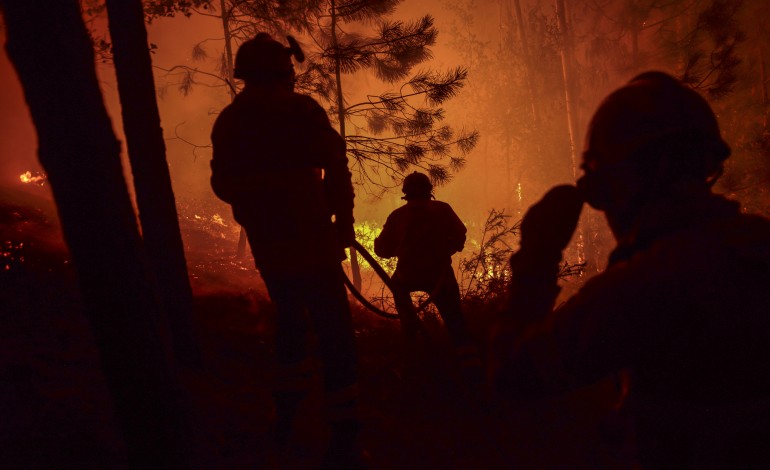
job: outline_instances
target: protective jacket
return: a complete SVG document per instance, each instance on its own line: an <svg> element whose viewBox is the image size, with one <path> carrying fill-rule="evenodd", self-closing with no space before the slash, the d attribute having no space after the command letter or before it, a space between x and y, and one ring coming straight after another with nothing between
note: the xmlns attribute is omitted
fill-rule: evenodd
<svg viewBox="0 0 770 470"><path fill-rule="evenodd" d="M635 426L636 443L642 463L655 468L659 465L674 468L719 468L744 460L752 463L761 436L770 437L770 369L767 365L770 348L770 220L740 213L738 205L713 194L680 204L659 205L645 214L629 237L620 241L607 270L588 281L579 293L548 315L556 295L555 280L519 280L522 285L512 286L511 317L533 314L525 310L542 309L544 320L531 325L524 335L508 336L505 325L499 326L494 343L496 385L513 395L535 396L585 385L622 371L630 386L621 415L631 416ZM520 266L515 254L511 262L514 273Z"/></svg>
<svg viewBox="0 0 770 470"><path fill-rule="evenodd" d="M387 219L382 231L375 241L374 248L378 256L387 258L395 256L399 259L394 277L409 285L417 285L416 290L424 290L430 292L438 279L448 268L451 272L451 255L462 250L466 239L466 228L449 204L429 199L411 199L403 206L393 211Z"/></svg>
<svg viewBox="0 0 770 470"><path fill-rule="evenodd" d="M264 274L279 275L344 259L344 252L336 236L332 220L333 215L339 227L352 227L353 191L343 140L331 126L325 111L312 98L281 88L250 85L225 108L216 120L212 134L213 151L211 184L216 195L232 205L234 217L246 229L257 266Z"/></svg>

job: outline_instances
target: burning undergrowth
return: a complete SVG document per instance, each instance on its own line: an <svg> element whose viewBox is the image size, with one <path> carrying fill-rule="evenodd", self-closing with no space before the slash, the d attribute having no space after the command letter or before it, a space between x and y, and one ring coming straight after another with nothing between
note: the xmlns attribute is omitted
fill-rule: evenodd
<svg viewBox="0 0 770 470"><path fill-rule="evenodd" d="M217 316L239 317L254 324L250 328L259 330L260 334L270 336L273 331L273 309L269 303L265 285L256 269L248 246L239 254L240 227L232 218L229 206L216 200L188 199L178 199L179 220L191 282L199 307L212 315ZM356 336L371 337L384 328L397 327L397 322L376 317L351 298ZM364 276L370 285L374 283L374 273L366 266ZM373 235L369 241L373 244Z"/></svg>
<svg viewBox="0 0 770 470"><path fill-rule="evenodd" d="M179 198L177 203L180 226L191 283L198 304L205 305L203 310L220 313L231 308L238 315L246 315L259 324L260 335L271 335L272 312L264 284L256 269L248 246L243 246L239 255L240 227L232 218L229 206L212 198ZM0 269L5 277L39 275L57 276L64 273L74 278L66 247L62 240L54 205L50 200L25 192L5 192L0 199ZM458 275L465 298L465 308L472 328L482 337L491 311L504 286L510 243L502 243L503 238L516 235L516 224L512 227L503 224L493 230L487 227L481 239L490 242L478 247L477 257L462 260ZM378 335L380 331L398 329L398 321L377 317L351 298L357 336L371 337ZM390 297L390 293L366 263L361 263L365 295L371 299ZM357 235L370 250L380 226L366 222L357 226ZM439 336L443 335L442 321L433 308L422 315L427 327ZM389 273L394 270L393 260L381 260ZM463 264L474 264L475 270L462 269ZM490 278L500 282L490 283ZM219 302L219 308L211 308Z"/></svg>
<svg viewBox="0 0 770 470"><path fill-rule="evenodd" d="M212 201L191 199L179 201L179 220L191 281L195 290L205 290L229 289L243 292L263 288L248 249L242 257L237 255L239 231L239 226L230 218L228 206ZM32 275L66 273L71 274L72 270L68 250L63 240L54 203L43 196L24 191L0 188L0 272L5 278Z"/></svg>
<svg viewBox="0 0 770 470"><path fill-rule="evenodd" d="M69 273L71 269L68 252L62 238L54 204L46 199L24 192L5 189L0 189L0 271L6 279L23 276L32 273L40 275L44 274Z"/></svg>
<svg viewBox="0 0 770 470"><path fill-rule="evenodd" d="M182 198L177 201L180 228L183 240L191 283L195 293L223 291L246 292L257 290L264 295L265 288L256 270L248 247L239 253L240 226L232 219L229 206L217 200L209 199Z"/></svg>

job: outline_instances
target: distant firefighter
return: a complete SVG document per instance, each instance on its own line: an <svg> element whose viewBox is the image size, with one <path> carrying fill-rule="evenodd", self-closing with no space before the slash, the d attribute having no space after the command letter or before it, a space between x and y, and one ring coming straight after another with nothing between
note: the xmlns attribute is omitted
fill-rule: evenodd
<svg viewBox="0 0 770 470"><path fill-rule="evenodd" d="M245 81L245 87L216 119L212 134L213 151L211 184L216 195L232 205L234 217L245 229L258 268L277 309L276 351L279 365L274 395L277 411L276 436L281 444L288 439L297 407L311 385L312 363L307 346L311 325L319 341L319 354L322 362L328 417L333 435L324 465L342 469L353 456L353 443L360 426L357 415L357 364L351 316L340 263L345 257L344 249L354 241L353 218L354 195L344 141L332 127L323 108L311 98L294 92L295 73L291 57L303 58L293 38L288 49L264 32L243 43L236 56L235 77Z"/></svg>
<svg viewBox="0 0 770 470"><path fill-rule="evenodd" d="M392 280L400 292L394 294L404 333L409 337L414 337L417 331L416 318L409 315L411 298L408 293L419 291L428 293L440 314L454 343L461 365L479 366L477 351L469 335L465 318L461 309L460 292L452 267L451 256L463 250L467 229L448 203L434 200L432 183L427 175L414 171L404 179L402 190L407 203L389 215L381 233L374 242L375 253L382 258L398 257L397 266Z"/></svg>
<svg viewBox="0 0 770 470"><path fill-rule="evenodd" d="M615 375L626 390L613 426L604 426L605 436L624 443L626 463L641 463L642 468L758 468L768 465L767 445L770 439L770 226L768 219L741 213L739 205L711 192L731 151L721 137L715 114L699 94L662 72L648 72L638 76L603 100L591 121L581 166L584 173L576 185L555 187L527 212L521 225L521 248L511 259L510 303L494 329L491 376L500 393L511 398L537 397L575 388ZM578 293L552 312L558 289L556 282L561 253L575 230L583 201L604 213L617 243L606 271L589 280Z"/></svg>

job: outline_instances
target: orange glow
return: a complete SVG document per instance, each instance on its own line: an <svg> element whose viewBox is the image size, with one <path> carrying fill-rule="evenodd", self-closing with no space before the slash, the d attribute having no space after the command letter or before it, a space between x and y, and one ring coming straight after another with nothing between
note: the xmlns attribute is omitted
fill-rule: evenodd
<svg viewBox="0 0 770 470"><path fill-rule="evenodd" d="M35 175L31 171L27 171L19 176L20 181L26 184L33 183L41 186L45 185L46 179L47 179L46 175L35 172Z"/></svg>

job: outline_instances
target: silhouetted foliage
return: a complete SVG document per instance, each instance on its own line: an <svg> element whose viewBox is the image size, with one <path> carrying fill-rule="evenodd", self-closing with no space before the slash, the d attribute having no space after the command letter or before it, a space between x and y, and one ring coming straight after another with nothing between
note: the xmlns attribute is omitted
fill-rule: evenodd
<svg viewBox="0 0 770 470"><path fill-rule="evenodd" d="M323 14L317 16L317 27L308 32L318 48L310 51L308 69L299 77L298 87L317 95L329 104L331 115L337 119L348 146L360 185L377 191L398 185L405 174L417 169L426 170L435 184L446 183L463 165L467 154L479 140L477 131L456 131L444 123L445 113L440 106L455 95L464 84L467 77L467 69L459 68L443 72L428 69L415 71L415 67L432 58L430 47L435 44L438 32L430 14L412 21L393 21L388 18L402 0L370 1L324 1ZM387 85L396 85L398 89L377 93L368 93L365 101L349 103L343 89L343 75L369 71ZM351 124L351 132L341 121Z"/></svg>
<svg viewBox="0 0 770 470"><path fill-rule="evenodd" d="M414 70L432 57L430 49L438 35L432 16L426 15L414 21L397 21L387 18L403 0L305 1L271 1L241 2L233 0L180 2L153 0L144 3L148 21L165 16L200 14L220 18L226 31L222 54L211 53L208 38L196 44L191 51L192 65L177 65L165 70L167 79L187 96L197 85L218 86L237 91L239 85L231 81L232 57L239 44L261 31L267 31L280 40L287 34L295 35L301 42L308 60L298 68L297 90L314 96L327 105L333 121L348 121L354 131L346 133L343 125L339 128L347 141L354 172L360 184L379 193L398 184L405 174L418 168L428 172L436 185L445 183L464 166L466 156L478 142L478 133L473 130L455 130L445 122L445 112L439 107L458 93L467 80L467 70L459 67L443 72L429 69ZM394 90L367 94L365 101L338 105L338 89L337 66L341 74L370 72L387 85L398 87ZM94 41L108 61L110 43L104 38ZM92 15L100 12L98 0L89 0ZM215 57L218 65L215 70L208 70L203 64Z"/></svg>
<svg viewBox="0 0 770 470"><path fill-rule="evenodd" d="M463 292L463 297L479 300L486 300L503 295L506 291L510 278L509 259L515 250L514 241L520 234L520 220L510 225L509 221L510 217L503 212L492 209L489 213L483 228L477 251L468 258L461 259L459 270L459 283Z"/></svg>
<svg viewBox="0 0 770 470"><path fill-rule="evenodd" d="M491 209L481 231L481 238L476 248L469 257L460 259L458 274L458 280L462 291L463 299L474 302L489 303L506 294L511 277L510 257L516 250L516 244L520 234L521 220L511 223L511 216L506 214L504 210ZM559 279L566 279L570 277L582 275L585 267L585 263L574 264L564 260L560 266Z"/></svg>
<svg viewBox="0 0 770 470"><path fill-rule="evenodd" d="M640 72L652 68L671 72L710 98L734 153L717 188L735 196L755 212L768 212L769 161L763 152L767 132L767 76L763 69L770 46L764 20L767 6L756 0L580 0L567 2L567 17L574 53L573 63L578 150L591 112L607 93ZM446 0L444 4L456 17L449 32L454 49L470 67L473 79L458 102L471 125L484 122L484 140L479 146L488 165L482 176L486 186L507 188L506 198L487 202L491 205L502 204L516 213L531 204L548 186L575 181L568 164L569 148L562 71L559 53L564 44L552 0L509 0L490 5L474 0ZM597 223L589 223L583 237L589 260L604 260L611 242L609 232ZM534 117L526 79L528 71L534 78L533 94L541 119ZM528 42L523 42L514 6L521 3L523 24ZM526 50L534 59L532 68L527 68ZM495 33L483 34L483 29L495 26ZM591 212L586 217L598 218Z"/></svg>

